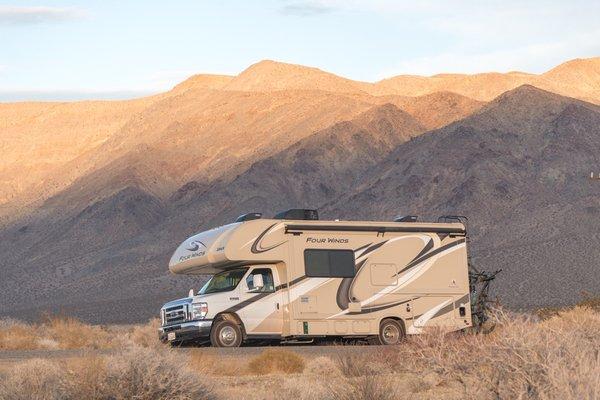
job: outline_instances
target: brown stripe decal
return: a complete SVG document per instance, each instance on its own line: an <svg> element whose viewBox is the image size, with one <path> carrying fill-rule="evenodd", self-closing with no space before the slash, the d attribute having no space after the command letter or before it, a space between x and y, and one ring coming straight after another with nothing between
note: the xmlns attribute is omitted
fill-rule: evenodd
<svg viewBox="0 0 600 400"><path fill-rule="evenodd" d="M266 252L275 248L279 246L285 242L282 242L276 245L270 246L266 248L261 248L263 247L259 244L263 238L277 223L273 224L260 234L254 242L251 247L251 252L255 254Z"/></svg>
<svg viewBox="0 0 600 400"><path fill-rule="evenodd" d="M465 242L464 238L445 245L431 251L412 261L405 267L397 273L392 276L393 277L397 276L411 268L436 255L448 249L459 245Z"/></svg>

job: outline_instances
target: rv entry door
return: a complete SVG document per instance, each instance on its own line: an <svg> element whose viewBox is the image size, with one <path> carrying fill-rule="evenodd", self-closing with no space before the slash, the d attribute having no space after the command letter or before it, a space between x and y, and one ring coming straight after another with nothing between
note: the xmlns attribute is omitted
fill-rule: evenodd
<svg viewBox="0 0 600 400"><path fill-rule="evenodd" d="M241 291L240 302L248 304L239 310L240 317L241 317L248 335L273 336L277 336L282 334L283 321L282 316L283 315L282 308L283 290L277 290L281 283L277 273L277 269L269 266L256 266L249 269L241 285L242 289Z"/></svg>

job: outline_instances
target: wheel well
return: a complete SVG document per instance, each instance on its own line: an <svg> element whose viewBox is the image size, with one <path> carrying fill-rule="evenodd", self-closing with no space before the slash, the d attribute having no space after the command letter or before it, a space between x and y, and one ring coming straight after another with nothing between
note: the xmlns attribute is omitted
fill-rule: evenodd
<svg viewBox="0 0 600 400"><path fill-rule="evenodd" d="M398 321L401 325L404 331L405 334L406 332L406 325L403 319L399 317L395 316L387 316L389 317L384 317L380 319L379 324L380 328L382 323L382 322L387 319L390 319Z"/></svg>
<svg viewBox="0 0 600 400"><path fill-rule="evenodd" d="M242 333L245 340L246 337L246 333L244 325L240 317L235 313L228 312L224 312L216 315L213 320L213 327L216 322L223 320L226 320L231 321L239 325L242 331Z"/></svg>

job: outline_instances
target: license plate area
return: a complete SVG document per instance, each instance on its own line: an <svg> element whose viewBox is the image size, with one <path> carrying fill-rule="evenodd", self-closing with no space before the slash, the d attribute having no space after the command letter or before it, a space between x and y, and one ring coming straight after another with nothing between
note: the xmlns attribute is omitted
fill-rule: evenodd
<svg viewBox="0 0 600 400"><path fill-rule="evenodd" d="M168 341L172 341L176 339L176 333L174 332L169 332L167 335L167 339Z"/></svg>

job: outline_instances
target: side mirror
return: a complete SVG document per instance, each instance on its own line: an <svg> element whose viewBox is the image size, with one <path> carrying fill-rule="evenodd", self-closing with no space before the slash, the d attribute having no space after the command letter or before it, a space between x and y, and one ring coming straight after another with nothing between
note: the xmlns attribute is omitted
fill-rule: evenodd
<svg viewBox="0 0 600 400"><path fill-rule="evenodd" d="M253 285L255 289L262 289L264 286L263 276L260 274L257 274L253 275Z"/></svg>
<svg viewBox="0 0 600 400"><path fill-rule="evenodd" d="M195 293L194 294L194 289L192 289L194 288L190 289L188 293L188 297L193 297Z"/></svg>

